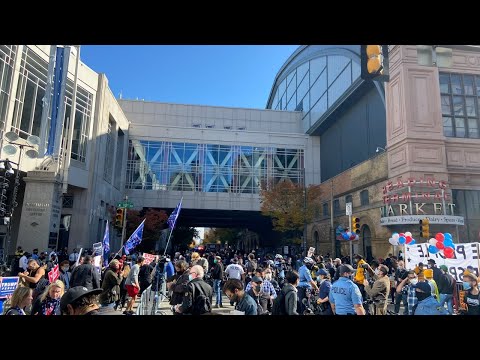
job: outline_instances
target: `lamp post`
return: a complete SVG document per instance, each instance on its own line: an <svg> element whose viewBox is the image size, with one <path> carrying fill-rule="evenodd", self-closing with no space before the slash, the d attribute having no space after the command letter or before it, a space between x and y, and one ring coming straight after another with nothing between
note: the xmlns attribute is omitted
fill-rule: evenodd
<svg viewBox="0 0 480 360"><path fill-rule="evenodd" d="M3 214L4 223L7 227L6 238L6 245L4 251L4 262L8 257L8 252L10 247L11 235L12 219L15 208L18 206L17 200L18 190L20 183L20 165L22 158L24 148L28 148L25 153L28 158L33 159L38 158L38 150L37 150L40 140L38 137L33 135L29 136L25 142L16 142L19 140L19 136L14 132L7 132L4 137L8 144L3 147L2 154L10 156L15 155L19 148L19 154L18 163L8 159L0 160L0 169L5 168L5 173L1 187L1 195L2 205L4 200L6 201L6 189L9 185L5 186L7 180L6 177L15 174L12 168L12 164L16 165L16 171L10 204L10 207L6 206L0 206L0 214Z"/></svg>

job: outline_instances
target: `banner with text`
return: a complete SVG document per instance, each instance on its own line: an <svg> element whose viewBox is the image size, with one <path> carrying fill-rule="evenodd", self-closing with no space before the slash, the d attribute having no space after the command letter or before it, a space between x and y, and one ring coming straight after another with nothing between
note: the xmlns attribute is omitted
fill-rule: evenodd
<svg viewBox="0 0 480 360"><path fill-rule="evenodd" d="M143 253L143 258L144 256L145 260L144 264L148 265L149 264L153 261L158 259L158 255L154 255L147 253Z"/></svg>
<svg viewBox="0 0 480 360"><path fill-rule="evenodd" d="M424 243L422 244L416 244L412 246L406 245L405 248L405 268L412 271L420 262L427 266L427 261L431 259L435 260L437 267L443 265L447 266L451 275L458 281L463 281L463 274L468 266L472 266L475 270L477 277L479 273L479 243L464 243L455 245L455 249L454 258L450 259L444 258L440 253L432 254L428 252L428 243Z"/></svg>
<svg viewBox="0 0 480 360"><path fill-rule="evenodd" d="M0 298L6 297L13 294L14 290L17 288L19 281L19 277L17 276L15 277L0 277Z"/></svg>

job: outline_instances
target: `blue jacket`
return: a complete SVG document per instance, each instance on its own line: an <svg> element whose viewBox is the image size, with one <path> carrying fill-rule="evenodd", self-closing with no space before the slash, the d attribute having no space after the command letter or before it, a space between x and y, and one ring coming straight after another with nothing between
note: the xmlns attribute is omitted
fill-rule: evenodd
<svg viewBox="0 0 480 360"><path fill-rule="evenodd" d="M442 306L440 304L433 296L429 296L429 297L423 300L418 302L414 315L449 315L448 311Z"/></svg>

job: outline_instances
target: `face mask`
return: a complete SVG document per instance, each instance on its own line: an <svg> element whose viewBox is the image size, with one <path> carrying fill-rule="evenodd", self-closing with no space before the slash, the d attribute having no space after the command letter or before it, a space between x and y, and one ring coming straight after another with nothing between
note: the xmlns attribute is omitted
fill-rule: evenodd
<svg viewBox="0 0 480 360"><path fill-rule="evenodd" d="M265 279L267 280L271 280L272 278L272 274L265 274Z"/></svg>
<svg viewBox="0 0 480 360"><path fill-rule="evenodd" d="M192 281L193 279L192 274L189 274L189 281Z"/></svg>
<svg viewBox="0 0 480 360"><path fill-rule="evenodd" d="M414 278L415 279L410 279L410 284L415 285L418 283L418 279Z"/></svg>
<svg viewBox="0 0 480 360"><path fill-rule="evenodd" d="M463 289L466 290L470 290L471 288L471 286L469 282L465 282L464 280L463 285Z"/></svg>
<svg viewBox="0 0 480 360"><path fill-rule="evenodd" d="M376 274L374 275L378 275L376 276L380 275L380 272L378 268L376 269L375 269L374 273Z"/></svg>
<svg viewBox="0 0 480 360"><path fill-rule="evenodd" d="M429 297L430 296L432 295L427 293L416 292L416 296L419 302L420 301L421 301Z"/></svg>
<svg viewBox="0 0 480 360"><path fill-rule="evenodd" d="M261 286L259 285L258 284L255 288L256 292L259 293L261 289Z"/></svg>
<svg viewBox="0 0 480 360"><path fill-rule="evenodd" d="M215 258L214 263L216 264L218 262Z"/></svg>
<svg viewBox="0 0 480 360"><path fill-rule="evenodd" d="M69 270L69 267L62 267L62 270L65 272Z"/></svg>

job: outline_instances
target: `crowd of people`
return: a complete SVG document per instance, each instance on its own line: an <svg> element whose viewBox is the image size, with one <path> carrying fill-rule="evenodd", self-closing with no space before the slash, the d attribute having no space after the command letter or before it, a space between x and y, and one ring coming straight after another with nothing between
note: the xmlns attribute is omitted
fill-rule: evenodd
<svg viewBox="0 0 480 360"><path fill-rule="evenodd" d="M473 269L466 269L463 278L463 308L459 307L457 283L444 265L439 267L431 258L426 265L421 263L413 270L406 270L403 261L391 254L385 259L377 259L367 262L361 255L355 254L351 265L349 259L315 255L294 257L275 255L256 256L255 251L246 253L224 248L214 252L202 253L195 251L177 252L172 256L160 256L148 264L140 253L112 256L100 273L94 265L91 251L79 254L76 249L69 255L66 250L57 253L39 252L35 248L30 255L19 248L12 264L12 275L17 271L21 282L9 300L9 304L4 311L4 315L98 315L133 314L133 307L138 297L148 288L155 292L164 292L174 315L193 315L212 314L212 308L223 308L223 293L235 309L234 314L251 315L423 315L480 315L478 279ZM47 274L57 263L61 272L59 278L50 284Z"/></svg>

